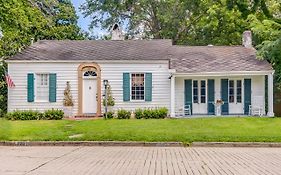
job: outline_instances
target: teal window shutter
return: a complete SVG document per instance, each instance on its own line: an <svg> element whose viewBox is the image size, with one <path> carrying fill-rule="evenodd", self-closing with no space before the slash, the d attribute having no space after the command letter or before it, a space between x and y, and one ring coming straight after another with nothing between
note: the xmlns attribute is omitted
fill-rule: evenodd
<svg viewBox="0 0 281 175"><path fill-rule="evenodd" d="M221 108L222 112L223 115L227 115L229 114L229 110L228 95L228 79L221 79L221 99L222 99L224 103Z"/></svg>
<svg viewBox="0 0 281 175"><path fill-rule="evenodd" d="M244 113L245 115L249 114L249 105L251 105L251 79L244 79Z"/></svg>
<svg viewBox="0 0 281 175"><path fill-rule="evenodd" d="M30 102L34 102L34 74L32 73L28 73L27 76L27 101Z"/></svg>
<svg viewBox="0 0 281 175"><path fill-rule="evenodd" d="M213 102L214 104L215 98L215 81L212 79L208 79L208 114L210 115L214 115L215 113L215 108Z"/></svg>
<svg viewBox="0 0 281 175"><path fill-rule="evenodd" d="M190 105L191 112L192 114L192 80L185 80L185 85L184 83L185 87L184 92L185 102L185 106Z"/></svg>
<svg viewBox="0 0 281 175"><path fill-rule="evenodd" d="M51 73L50 75L49 73L49 102L56 102L56 88L57 88L56 86L57 82L56 82L57 80L56 75L55 73Z"/></svg>
<svg viewBox="0 0 281 175"><path fill-rule="evenodd" d="M130 73L123 73L123 101L130 101Z"/></svg>
<svg viewBox="0 0 281 175"><path fill-rule="evenodd" d="M152 73L146 73L145 76L145 101L152 101Z"/></svg>

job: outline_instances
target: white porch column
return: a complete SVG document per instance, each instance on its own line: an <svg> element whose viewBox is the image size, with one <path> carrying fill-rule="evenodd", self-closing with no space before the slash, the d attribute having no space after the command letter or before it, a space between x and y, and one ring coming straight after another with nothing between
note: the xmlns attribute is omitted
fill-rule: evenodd
<svg viewBox="0 0 281 175"><path fill-rule="evenodd" d="M170 94L171 99L170 104L170 115L171 117L175 117L175 75L172 75L170 80L171 86L170 85L171 89Z"/></svg>
<svg viewBox="0 0 281 175"><path fill-rule="evenodd" d="M268 75L268 111L267 116L271 116L270 117L274 116L273 107L273 73L269 74Z"/></svg>

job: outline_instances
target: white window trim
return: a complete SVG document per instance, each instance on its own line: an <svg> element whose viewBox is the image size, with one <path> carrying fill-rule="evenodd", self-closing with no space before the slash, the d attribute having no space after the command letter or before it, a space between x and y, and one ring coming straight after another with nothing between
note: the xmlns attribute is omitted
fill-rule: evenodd
<svg viewBox="0 0 281 175"><path fill-rule="evenodd" d="M146 73L142 72L131 72L130 75L130 101L133 102L145 102L145 84ZM144 74L144 99L142 100L140 100L132 99L132 74Z"/></svg>
<svg viewBox="0 0 281 175"><path fill-rule="evenodd" d="M38 82L37 78L38 74L47 74L48 76L48 87L49 85L49 74L51 73L43 72L37 72L32 74L34 74L34 102L43 103L41 102L46 103L50 102L49 101L49 98L48 100L44 100L38 99L37 92L37 80Z"/></svg>
<svg viewBox="0 0 281 175"><path fill-rule="evenodd" d="M244 104L244 79L238 78L230 78L232 79L228 79L228 103L231 104ZM230 81L233 80L234 82L234 102L229 102L229 81ZM237 80L240 80L241 82L241 102L237 102Z"/></svg>
<svg viewBox="0 0 281 175"><path fill-rule="evenodd" d="M208 104L208 83L207 79L192 79L192 103L197 104ZM197 81L198 82L197 86L198 84L198 89L197 87L198 93L198 102L196 103L194 103L194 98L193 100L194 95L193 88L194 90L193 81ZM201 81L205 81L205 103L201 103Z"/></svg>

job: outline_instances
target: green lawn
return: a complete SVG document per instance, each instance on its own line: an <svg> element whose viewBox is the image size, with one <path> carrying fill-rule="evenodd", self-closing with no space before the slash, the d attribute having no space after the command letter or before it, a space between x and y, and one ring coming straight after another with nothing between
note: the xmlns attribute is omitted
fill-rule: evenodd
<svg viewBox="0 0 281 175"><path fill-rule="evenodd" d="M0 120L0 140L20 140L55 141L69 140L110 141L114 140L119 141L179 141L187 143L195 141L240 141L247 142L251 141L260 142L281 142L281 118L199 118L195 119L161 119L155 120L151 119L147 120L138 120L134 119L128 120L103 120L71 121L67 120L55 121L14 121ZM77 134L82 134L82 136L77 138L70 138L68 137Z"/></svg>

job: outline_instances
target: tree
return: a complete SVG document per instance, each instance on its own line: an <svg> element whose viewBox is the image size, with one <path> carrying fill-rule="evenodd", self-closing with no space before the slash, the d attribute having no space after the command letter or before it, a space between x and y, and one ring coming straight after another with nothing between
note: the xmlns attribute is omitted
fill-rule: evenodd
<svg viewBox="0 0 281 175"><path fill-rule="evenodd" d="M268 6L266 14L262 15L252 14L247 17L247 21L249 22L251 30L253 31L254 37L254 41L257 46L258 53L257 54L260 59L265 59L271 63L275 71L275 86L281 90L281 21L276 19L281 17L281 4L274 0L271 1L267 1Z"/></svg>
<svg viewBox="0 0 281 175"><path fill-rule="evenodd" d="M143 34L144 38L174 38L176 41L178 37L178 33L185 32L189 29L194 21L198 20L197 16L203 16L206 9L206 4L209 4L203 1L185 0L161 0L157 1L145 0L110 0L106 1L94 0L87 0L85 4L81 8L84 12L85 16L89 16L93 17L91 28L99 26L105 29L109 29L115 23L126 24L126 28L127 34L133 37L141 32L145 33Z"/></svg>
<svg viewBox="0 0 281 175"><path fill-rule="evenodd" d="M0 27L4 35L4 36L0 41L0 54L1 62L10 56L15 54L31 44L31 39L37 40L42 39L70 39L74 40L81 39L85 39L77 24L77 17L73 6L72 5L70 0L14 0L10 1L4 0L0 0ZM3 70L6 69L5 64L0 64L0 72L2 76L0 78L0 108L6 110L7 92L7 88L4 82Z"/></svg>

